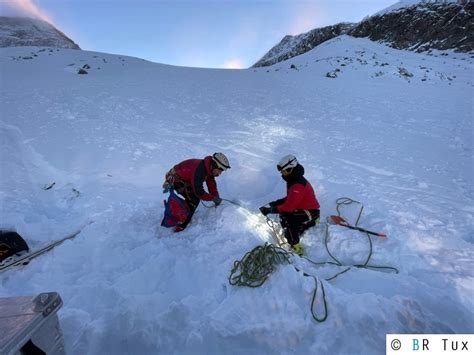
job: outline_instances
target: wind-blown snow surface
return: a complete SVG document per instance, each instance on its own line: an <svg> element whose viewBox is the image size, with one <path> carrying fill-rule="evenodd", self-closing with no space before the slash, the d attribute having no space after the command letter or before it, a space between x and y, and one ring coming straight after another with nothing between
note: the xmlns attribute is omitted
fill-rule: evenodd
<svg viewBox="0 0 474 355"><path fill-rule="evenodd" d="M134 58L63 49L50 52L35 48L9 48L1 50L1 222L4 227L15 227L33 249L72 232L88 221L93 220L74 240L68 241L24 267L0 274L0 296L34 295L46 291L58 291L65 302L59 313L68 353L73 354L309 354L384 354L386 333L470 333L474 332L473 275L473 71L472 59L463 54L441 53L432 56L396 50L366 40L341 36L301 56L270 67L245 70L192 69L155 64ZM354 268L331 281L323 281L344 268L316 266L302 259L294 260L301 270L321 278L326 291L329 316L323 324L314 321L309 310L315 281L290 266L280 266L260 288L231 287L227 280L234 261L256 246L272 240L269 228L257 212L258 206L285 195L285 186L275 167L277 160L289 152L297 155L319 196L323 218L336 212L335 199L345 195L365 204L360 226L389 233L387 239L374 237L371 264L398 267L400 274ZM160 226L163 210L162 180L165 172L177 162L192 157L203 157L218 150L228 155L232 168L217 179L222 198L240 200L247 209L225 202L217 208L199 208L188 230L176 235ZM369 247L366 235L340 227L329 226L329 250L347 266L365 262ZM324 247L324 224L307 232L302 242L308 257L315 261L331 261ZM355 222L357 205L342 208L343 215ZM76 75L77 69L88 63L88 75ZM317 313L322 313L321 295L318 291ZM20 58L32 53L38 54L28 61ZM330 70L337 78L325 77ZM414 76L405 76L401 67Z"/></svg>

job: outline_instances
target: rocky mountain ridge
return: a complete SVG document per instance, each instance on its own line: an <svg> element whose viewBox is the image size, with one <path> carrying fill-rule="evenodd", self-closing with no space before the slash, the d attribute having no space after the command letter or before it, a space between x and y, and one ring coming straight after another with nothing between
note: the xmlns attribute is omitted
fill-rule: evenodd
<svg viewBox="0 0 474 355"><path fill-rule="evenodd" d="M392 11L380 13L367 18L356 24L343 23L322 28L314 29L306 33L295 36L286 36L256 63L251 67L260 67L269 66L302 54L328 40L343 34L347 34L356 37L367 37L374 41L383 42L394 48L421 51L454 49L456 51L469 53L474 51L474 1L463 1L454 2L422 2L409 6L398 8Z"/></svg>
<svg viewBox="0 0 474 355"><path fill-rule="evenodd" d="M306 33L294 36L288 35L286 36L256 63L252 67L259 67L268 66L291 58L292 57L302 54L312 49L321 43L338 36L346 33L355 26L355 24L349 23L339 23L341 24L314 29Z"/></svg>
<svg viewBox="0 0 474 355"><path fill-rule="evenodd" d="M48 47L59 48L80 49L80 47L63 33L47 22L37 19L22 17L10 17L0 16L0 47L14 47L27 46Z"/></svg>
<svg viewBox="0 0 474 355"><path fill-rule="evenodd" d="M403 49L414 50L418 52L427 51L434 49L442 50L453 49L459 52L472 52L474 48L474 2L469 1L464 4L460 3L426 2L371 17L363 21L351 30L348 34L355 37L367 37L372 40L384 42L397 49Z"/></svg>

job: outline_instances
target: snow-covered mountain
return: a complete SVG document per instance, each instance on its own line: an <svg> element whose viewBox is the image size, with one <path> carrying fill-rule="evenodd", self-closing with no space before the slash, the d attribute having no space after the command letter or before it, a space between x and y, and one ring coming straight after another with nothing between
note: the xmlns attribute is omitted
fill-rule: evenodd
<svg viewBox="0 0 474 355"><path fill-rule="evenodd" d="M300 55L310 50L323 42L342 34L348 34L355 37L367 37L375 41L383 42L395 48L422 51L427 51L433 49L452 49L463 52L470 52L474 50L474 1L432 1L404 0L370 17L366 18L358 24L342 24L316 29L297 36L285 36L282 41L275 46L258 61L253 67L269 66L281 61Z"/></svg>
<svg viewBox="0 0 474 355"><path fill-rule="evenodd" d="M440 4L456 3L464 5L469 1L472 1L470 0L399 0L399 1L382 10L373 15L382 15L389 12L395 11L409 7L418 5L423 3Z"/></svg>
<svg viewBox="0 0 474 355"><path fill-rule="evenodd" d="M364 20L348 33L355 37L367 37L372 40L386 43L395 48L414 50L418 52L435 49L442 50L452 49L465 53L474 51L474 1L469 1L464 4L455 2L424 2L404 7L395 8Z"/></svg>
<svg viewBox="0 0 474 355"><path fill-rule="evenodd" d="M386 333L474 333L473 242L474 195L473 176L473 60L468 54L447 52L418 53L394 49L363 38L338 36L301 55L271 67L240 70L197 69L161 65L135 58L61 48L51 52L35 47L0 48L1 83L0 88L0 227L17 229L33 250L70 233L92 220L74 240L68 241L24 267L0 274L0 297L32 295L47 291L59 291L64 303L59 315L68 354L365 354L384 354ZM322 224L308 231L301 241L307 257L316 262L332 261L329 251L343 265L315 264L292 255L292 265L279 265L260 288L230 286L228 279L235 262L255 247L272 241L272 230L257 207L285 195L286 186L275 167L279 159L292 152L301 161L321 203ZM192 157L200 158L220 150L228 156L232 167L216 180L222 198L240 201L242 208L225 200L217 209L200 205L188 229L176 234L160 226L165 198L161 188L165 173L177 162ZM359 226L389 233L387 238L372 237L337 226L324 224L327 216L336 214L337 198L350 197L365 205ZM302 273L314 275L324 286L328 315L326 322L315 322L310 311L316 281ZM341 205L341 214L354 224L361 204ZM319 281L314 310L320 318L325 312ZM396 266L398 273L352 265ZM88 75L76 74L87 64ZM34 52L31 60L17 60Z"/></svg>
<svg viewBox="0 0 474 355"><path fill-rule="evenodd" d="M262 67L272 65L276 63L284 61L288 59L307 52L324 42L340 35L345 34L352 28L356 25L355 24L345 23L337 24L337 25L314 29L306 33L294 36L288 35L286 36L257 62L252 67Z"/></svg>
<svg viewBox="0 0 474 355"><path fill-rule="evenodd" d="M0 47L14 47L29 46L46 47L61 48L80 49L79 46L64 34L47 22L37 19L22 17L10 17L0 16Z"/></svg>

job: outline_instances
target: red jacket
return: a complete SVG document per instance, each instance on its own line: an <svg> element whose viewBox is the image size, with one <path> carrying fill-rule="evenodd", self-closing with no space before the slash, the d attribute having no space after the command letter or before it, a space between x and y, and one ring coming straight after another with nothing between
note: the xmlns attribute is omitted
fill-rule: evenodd
<svg viewBox="0 0 474 355"><path fill-rule="evenodd" d="M303 177L304 169L301 165L297 165L289 176L284 178L287 182L287 196L284 198L273 202L269 204L276 207L278 213L292 213L299 209L306 210L311 210L320 209L320 205L315 195L312 185Z"/></svg>
<svg viewBox="0 0 474 355"><path fill-rule="evenodd" d="M215 197L219 196L215 179L212 173L212 156L208 156L203 159L191 159L183 161L173 167L178 178L191 186L195 195L202 200L207 201L212 201ZM205 192L203 185L205 181L209 192Z"/></svg>

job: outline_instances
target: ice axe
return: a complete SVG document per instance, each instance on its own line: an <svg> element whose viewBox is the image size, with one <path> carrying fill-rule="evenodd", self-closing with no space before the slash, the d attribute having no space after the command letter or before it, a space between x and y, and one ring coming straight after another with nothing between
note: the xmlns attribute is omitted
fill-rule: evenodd
<svg viewBox="0 0 474 355"><path fill-rule="evenodd" d="M381 233L373 232L363 228L354 226L348 223L343 217L334 215L332 215L328 217L328 222L331 224L336 224L350 229L357 230L361 232L364 232L373 235L381 237L387 237L387 235L383 233Z"/></svg>

